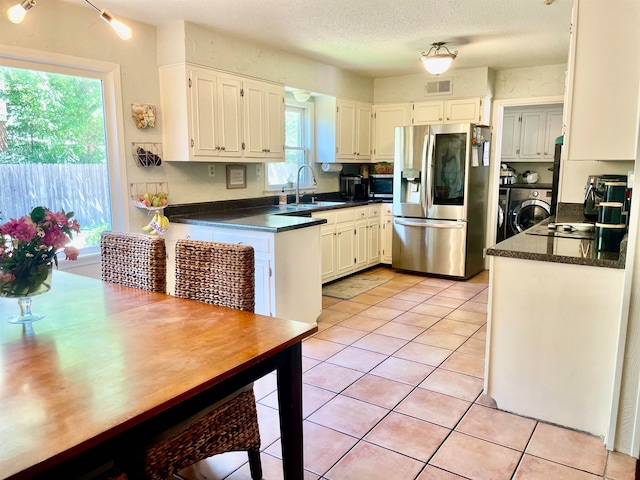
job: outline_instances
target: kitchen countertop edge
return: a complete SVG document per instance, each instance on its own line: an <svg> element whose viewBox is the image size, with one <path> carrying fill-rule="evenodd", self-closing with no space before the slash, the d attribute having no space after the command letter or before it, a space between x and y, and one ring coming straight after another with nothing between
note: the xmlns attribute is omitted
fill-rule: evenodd
<svg viewBox="0 0 640 480"><path fill-rule="evenodd" d="M613 259L614 253L603 252L603 256L611 256L612 258L589 258L550 253L541 253L537 251L532 251L531 242L533 238L538 238L540 242L545 242L552 237L544 236L532 236L525 231L507 239L487 249L487 255L529 260L609 268L624 269L626 261L627 235L622 240L618 257ZM548 218L539 224L547 224L553 221L560 223L581 223L587 221L581 213L581 206L570 204L560 204L558 208L558 214ZM580 241L575 238L570 241Z"/></svg>

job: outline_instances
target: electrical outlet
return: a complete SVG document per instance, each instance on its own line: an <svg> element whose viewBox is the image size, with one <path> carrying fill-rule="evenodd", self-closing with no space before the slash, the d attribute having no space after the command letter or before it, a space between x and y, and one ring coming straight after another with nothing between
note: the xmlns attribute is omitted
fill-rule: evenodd
<svg viewBox="0 0 640 480"><path fill-rule="evenodd" d="M216 172L215 171L215 165L208 165L208 173L209 177L215 177Z"/></svg>
<svg viewBox="0 0 640 480"><path fill-rule="evenodd" d="M261 164L256 164L256 170L255 168L256 176L257 177L261 177L262 175L263 165Z"/></svg>

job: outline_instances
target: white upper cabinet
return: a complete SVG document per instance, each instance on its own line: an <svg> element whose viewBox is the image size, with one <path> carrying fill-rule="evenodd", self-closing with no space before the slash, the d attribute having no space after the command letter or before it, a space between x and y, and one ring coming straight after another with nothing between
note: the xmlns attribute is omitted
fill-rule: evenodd
<svg viewBox="0 0 640 480"><path fill-rule="evenodd" d="M317 140L317 153L316 158L318 163L367 163L371 161L372 139L372 104L348 100L327 96L316 96L315 101L316 128Z"/></svg>
<svg viewBox="0 0 640 480"><path fill-rule="evenodd" d="M373 126L374 138L373 157L376 162L381 161L393 161L394 153L395 127L409 125L411 120L410 115L411 107L408 103L406 104L374 105L374 111Z"/></svg>
<svg viewBox="0 0 640 480"><path fill-rule="evenodd" d="M337 127L336 133L337 153L337 158L341 160L354 160L359 161L370 160L371 156L371 129L372 105L348 100L337 99L337 119L336 123Z"/></svg>
<svg viewBox="0 0 640 480"><path fill-rule="evenodd" d="M244 113L244 156L250 158L258 158L266 160L284 160L284 87L261 82L249 81L242 81Z"/></svg>
<svg viewBox="0 0 640 480"><path fill-rule="evenodd" d="M205 68L181 64L160 68L160 86L162 106L163 142L164 159L168 161L204 161L208 162L223 161L254 161L259 158L263 161L284 161L284 87L264 82L257 82Z"/></svg>
<svg viewBox="0 0 640 480"><path fill-rule="evenodd" d="M482 98L465 98L461 99L439 100L412 103L412 124L416 125L435 124L451 124L464 123L489 124L489 102Z"/></svg>
<svg viewBox="0 0 640 480"><path fill-rule="evenodd" d="M567 109L565 147L562 155L569 160L635 160L637 154L638 122L638 85L640 78L640 30L637 25L640 14L640 3L636 0L621 0L614 3L578 0L574 0L569 55L569 73L567 81L566 98Z"/></svg>
<svg viewBox="0 0 640 480"><path fill-rule="evenodd" d="M542 106L523 107L516 109L507 109L503 116L503 122L501 156L501 161L520 161L531 162L542 161L549 162L553 161L555 146L555 139L562 134L563 124L563 113L561 105L551 105L546 107Z"/></svg>
<svg viewBox="0 0 640 480"><path fill-rule="evenodd" d="M160 86L162 102L163 150L165 161L211 161L221 157L233 157L237 158L242 156L241 139L241 82L231 77L218 74L209 70L183 64L160 68Z"/></svg>

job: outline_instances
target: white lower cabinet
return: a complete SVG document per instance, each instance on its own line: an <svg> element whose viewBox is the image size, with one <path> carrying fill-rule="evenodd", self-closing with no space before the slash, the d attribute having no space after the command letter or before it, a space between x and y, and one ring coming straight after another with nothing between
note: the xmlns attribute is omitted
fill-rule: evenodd
<svg viewBox="0 0 640 480"><path fill-rule="evenodd" d="M320 226L313 226L276 233L216 227L204 227L173 223L165 236L168 260L167 265L167 290L169 294L175 294L175 243L179 238L251 245L254 249L255 261L255 313L310 323L315 323L322 310L321 297L321 264L320 259L321 243Z"/></svg>
<svg viewBox="0 0 640 480"><path fill-rule="evenodd" d="M380 263L380 206L368 206L316 212L311 215L315 218L325 218L328 222L321 227L321 251L322 279L323 283L342 277L376 264Z"/></svg>
<svg viewBox="0 0 640 480"><path fill-rule="evenodd" d="M384 264L392 264L392 250L393 228L392 204L386 203L382 204L381 231L381 251L380 262Z"/></svg>

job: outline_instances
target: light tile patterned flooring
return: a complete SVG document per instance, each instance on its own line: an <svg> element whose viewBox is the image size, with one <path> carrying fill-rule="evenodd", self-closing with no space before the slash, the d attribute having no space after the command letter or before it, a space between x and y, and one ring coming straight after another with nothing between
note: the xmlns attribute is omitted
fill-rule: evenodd
<svg viewBox="0 0 640 480"><path fill-rule="evenodd" d="M323 296L323 312L319 320L319 332L303 342L303 395L305 480L508 480L630 480L634 478L636 459L617 453L608 453L599 438L503 412L494 408L490 399L482 395L486 331L487 271L465 282L398 273L389 268L382 267L362 273L389 277L386 283L347 301ZM269 374L255 384L263 452L264 480L282 479L275 374ZM184 479L250 480L246 452L218 455L182 472Z"/></svg>

